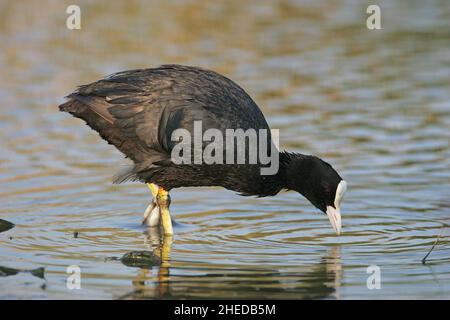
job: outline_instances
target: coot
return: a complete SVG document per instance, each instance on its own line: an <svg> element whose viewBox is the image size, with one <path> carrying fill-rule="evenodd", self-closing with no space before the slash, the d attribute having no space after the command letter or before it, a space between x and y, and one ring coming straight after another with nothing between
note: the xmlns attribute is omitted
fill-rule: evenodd
<svg viewBox="0 0 450 320"><path fill-rule="evenodd" d="M283 189L298 191L316 207L327 214L335 231L339 236L341 229L340 204L346 190L346 183L328 163L315 156L275 150L279 163L278 170L271 174L262 174L261 170L265 165L259 157L256 162L187 162L174 161L173 152L185 137L174 139L174 133L181 129L195 137L195 123L202 122L201 134L210 129L226 135L230 129L254 130L260 132L270 129L260 109L245 91L231 80L215 72L196 67L176 65L165 65L155 68L132 70L116 73L93 83L81 86L67 97L68 101L58 107L62 110L82 119L104 139L133 161L134 166L125 172L121 172L116 179L118 183L131 180L147 183L154 197L144 214L144 223L154 226L161 224L166 235L173 234L171 217L169 211L170 200L169 191L173 188L193 186L220 186L247 196L252 195L260 197L275 195ZM273 146L274 142L270 131L263 138L259 137L258 144L265 139ZM231 148L212 151L225 154L237 150ZM245 152L256 146L248 141L244 145ZM200 154L209 145L203 140L200 145ZM178 154L189 157L185 150ZM234 154L230 160L237 160ZM195 144L188 142L189 147Z"/></svg>

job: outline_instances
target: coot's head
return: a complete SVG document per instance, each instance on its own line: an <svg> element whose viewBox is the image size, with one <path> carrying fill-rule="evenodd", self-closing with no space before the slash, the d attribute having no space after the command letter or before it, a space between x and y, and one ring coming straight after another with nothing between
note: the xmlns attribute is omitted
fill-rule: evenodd
<svg viewBox="0 0 450 320"><path fill-rule="evenodd" d="M298 192L308 199L312 204L323 212L327 214L335 232L339 235L341 230L341 220L340 205L347 188L346 183L332 167L331 165L317 157L291 153L287 155L285 167L287 188Z"/></svg>

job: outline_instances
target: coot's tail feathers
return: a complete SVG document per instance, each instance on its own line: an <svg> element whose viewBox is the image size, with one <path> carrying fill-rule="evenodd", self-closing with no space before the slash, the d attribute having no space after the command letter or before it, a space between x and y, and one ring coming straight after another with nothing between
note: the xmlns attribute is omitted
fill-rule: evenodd
<svg viewBox="0 0 450 320"><path fill-rule="evenodd" d="M147 121L142 123L138 115L143 109L142 104L131 105L115 104L107 101L105 97L89 94L93 89L87 86L81 86L79 90L67 96L69 100L59 106L60 111L68 112L74 116L83 120L105 140L114 146L127 157L133 160L135 166L121 171L115 178L114 183L120 183L130 181L138 181L145 182L150 181L153 174L158 170L158 165L167 164L168 158L167 154L158 150L149 145L149 141L143 141L142 136L152 138L152 132L148 132L151 127L147 124L155 121L159 118L148 115ZM102 88L97 88L96 94Z"/></svg>
<svg viewBox="0 0 450 320"><path fill-rule="evenodd" d="M77 96L75 93L68 96L70 100L58 106L60 111L67 112L78 118L84 120L88 126L98 132L100 136L110 144L115 146L120 151L132 160L139 161L140 152L136 152L137 147L134 142L128 139L122 134L118 128L113 125L113 119L107 110L102 108L93 106L93 104L88 104L83 97ZM113 183L115 184L140 180L137 174L136 166L132 167L129 167L115 175Z"/></svg>
<svg viewBox="0 0 450 320"><path fill-rule="evenodd" d="M81 111L85 106L72 100L70 100L60 105L59 106L59 110L63 112L68 112L75 115L76 114L81 112Z"/></svg>
<svg viewBox="0 0 450 320"><path fill-rule="evenodd" d="M65 111L70 113L79 118L82 113L87 111L91 111L95 113L109 123L112 124L114 123L115 119L107 109L111 106L102 98L90 96L84 96L75 92L65 98L72 99L67 102L59 106L60 111ZM77 103L69 103L71 102L79 102Z"/></svg>
<svg viewBox="0 0 450 320"><path fill-rule="evenodd" d="M58 106L60 111L67 112L78 118L84 120L89 127L98 132L100 136L110 144L115 146L120 151L135 162L139 162L143 160L144 155L141 147L137 145L133 140L129 139L113 124L114 119L108 112L106 107L102 106L101 100L95 101L86 101L86 99L93 99L89 97L81 97L75 93L67 96L70 100Z"/></svg>

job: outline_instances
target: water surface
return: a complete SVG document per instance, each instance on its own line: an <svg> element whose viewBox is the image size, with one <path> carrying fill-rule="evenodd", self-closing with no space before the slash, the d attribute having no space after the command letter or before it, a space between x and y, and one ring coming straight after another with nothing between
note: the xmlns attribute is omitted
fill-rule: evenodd
<svg viewBox="0 0 450 320"><path fill-rule="evenodd" d="M382 30L369 31L365 26L367 4L360 1L228 1L221 3L189 1L162 2L124 1L120 3L78 1L82 9L82 31L72 31L65 29L65 3L56 1L42 2L3 1L0 6L0 219L14 223L15 227L0 234L0 266L22 271L0 278L0 298L83 299L190 298L237 298L342 299L415 298L444 299L450 297L450 252L447 226L450 218L450 7L448 1L413 2L407 1L378 1L382 9ZM57 111L57 105L78 85L90 82L112 72L134 68L156 66L165 62L202 66L224 73L245 88L263 110L271 127L280 129L282 148L320 156L330 162L348 182L350 188L343 203L343 235L336 237L326 217L297 194L284 192L275 197L258 199L241 197L220 188L188 188L173 191L171 211L177 223L173 240L161 239L158 233L139 225L151 195L141 184L111 185L113 175L127 161L80 121ZM162 263L146 268L128 266L114 259L132 251L150 251L164 258ZM82 271L81 290L67 290L67 266L78 265ZM367 289L367 266L381 267L381 290ZM420 263L441 231L443 235L425 265ZM45 267L45 279L25 271Z"/></svg>

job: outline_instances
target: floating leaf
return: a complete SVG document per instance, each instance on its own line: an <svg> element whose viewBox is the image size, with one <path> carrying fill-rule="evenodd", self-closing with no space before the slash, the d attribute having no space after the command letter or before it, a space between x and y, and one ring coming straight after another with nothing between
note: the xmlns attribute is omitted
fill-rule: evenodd
<svg viewBox="0 0 450 320"><path fill-rule="evenodd" d="M149 251L132 251L123 255L120 261L125 265L131 267L136 267L146 269L155 266L159 266L162 262L160 257Z"/></svg>

